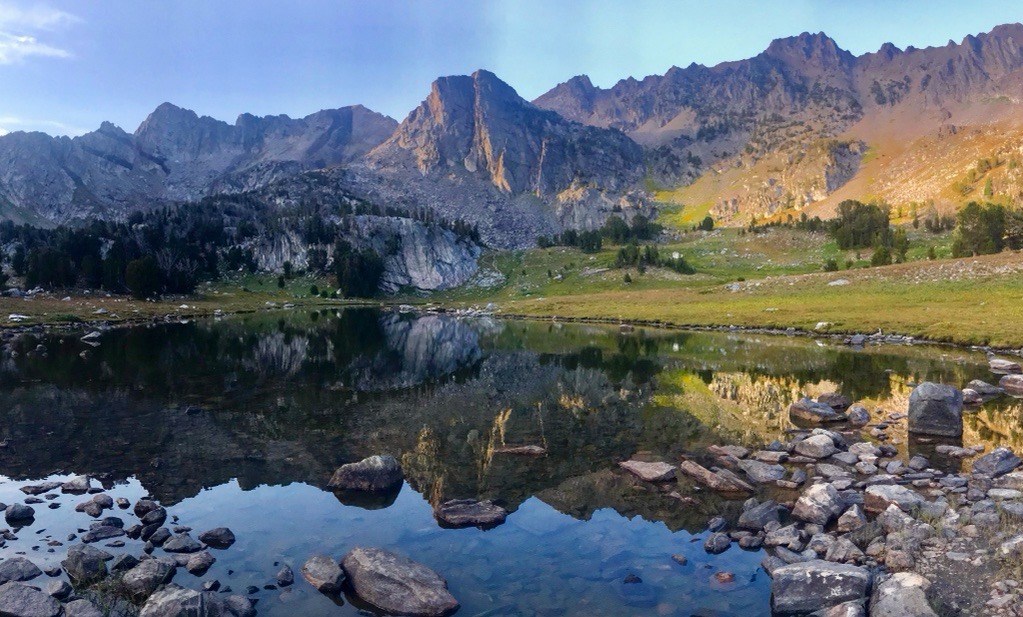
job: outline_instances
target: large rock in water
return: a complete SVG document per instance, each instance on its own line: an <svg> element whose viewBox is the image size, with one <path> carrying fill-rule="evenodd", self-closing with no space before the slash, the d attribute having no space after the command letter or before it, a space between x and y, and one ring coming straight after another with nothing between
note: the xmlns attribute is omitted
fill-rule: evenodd
<svg viewBox="0 0 1023 617"><path fill-rule="evenodd" d="M1000 379L999 384L1000 388L1010 395L1015 396L1023 396L1023 375L1013 374L1004 376Z"/></svg>
<svg viewBox="0 0 1023 617"><path fill-rule="evenodd" d="M832 519L838 516L843 512L845 505L837 489L830 483L816 484L808 488L799 498L796 502L792 512L793 517L803 521L820 525L825 525Z"/></svg>
<svg viewBox="0 0 1023 617"><path fill-rule="evenodd" d="M146 599L162 585L170 582L176 573L176 566L160 559L146 559L133 568L127 571L123 576L122 582L128 595L134 602L139 603Z"/></svg>
<svg viewBox="0 0 1023 617"><path fill-rule="evenodd" d="M665 482L674 479L676 474L676 469L673 465L663 462L648 462L636 460L627 460L619 463L619 466L642 480L649 482Z"/></svg>
<svg viewBox="0 0 1023 617"><path fill-rule="evenodd" d="M138 617L253 617L257 614L251 602L246 597L234 595L227 596L213 592L200 592L171 584L152 595L142 608Z"/></svg>
<svg viewBox="0 0 1023 617"><path fill-rule="evenodd" d="M392 490L400 486L404 478L403 472L395 457L388 455L373 455L358 462L344 465L337 469L328 484L330 488L342 490L383 491Z"/></svg>
<svg viewBox="0 0 1023 617"><path fill-rule="evenodd" d="M926 592L930 585L930 581L916 573L906 572L898 572L884 579L876 586L870 602L870 617L937 617L937 613L930 606L926 598Z"/></svg>
<svg viewBox="0 0 1023 617"><path fill-rule="evenodd" d="M864 497L864 507L867 512L876 513L884 512L893 504L905 512L911 512L922 505L924 501L921 495L910 489L900 485L874 485L867 487Z"/></svg>
<svg viewBox="0 0 1023 617"><path fill-rule="evenodd" d="M929 382L925 382L916 387L911 394L909 402L909 410L908 431L912 433L952 437L960 437L963 432L962 412L963 408L963 396L961 391L951 386Z"/></svg>
<svg viewBox="0 0 1023 617"><path fill-rule="evenodd" d="M784 615L800 615L837 606L846 602L865 600L870 589L871 575L866 568L814 559L809 561L787 565L775 569L772 574L772 604L775 614Z"/></svg>
<svg viewBox="0 0 1023 617"><path fill-rule="evenodd" d="M338 563L331 558L323 555L317 555L308 559L301 569L302 576L315 588L322 593L336 593L340 590L345 580L345 575Z"/></svg>
<svg viewBox="0 0 1023 617"><path fill-rule="evenodd" d="M47 594L30 586L15 582L9 582L0 586L0 615L7 617L56 617L62 614L62 608L59 602Z"/></svg>
<svg viewBox="0 0 1023 617"><path fill-rule="evenodd" d="M358 547L349 552L343 559L342 564L358 597L387 613L417 617L439 617L450 614L459 608L459 604L448 591L446 581L431 569L400 555L379 549Z"/></svg>
<svg viewBox="0 0 1023 617"><path fill-rule="evenodd" d="M0 583L27 581L42 575L42 571L33 563L26 558L18 556L6 559L0 562Z"/></svg>

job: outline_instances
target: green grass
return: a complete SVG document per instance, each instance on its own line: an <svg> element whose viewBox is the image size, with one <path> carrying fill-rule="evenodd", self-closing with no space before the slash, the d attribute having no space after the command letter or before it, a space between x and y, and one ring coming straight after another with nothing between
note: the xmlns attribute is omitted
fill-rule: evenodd
<svg viewBox="0 0 1023 617"><path fill-rule="evenodd" d="M534 316L639 321L698 326L729 325L814 330L819 322L829 322L829 332L893 332L941 341L1010 347L1023 345L1023 269L1021 255L1012 253L951 261L951 236L912 231L908 263L881 268L868 268L871 251L842 251L824 235L777 228L761 234L742 234L735 228L686 234L679 241L659 246L662 255L678 250L698 271L689 277L653 267L644 273L613 268L617 247L608 247L593 256L563 247L487 255L483 267L500 270L506 282L495 289L463 288L434 295L433 300L456 305L496 303L502 312ZM824 260L835 259L841 268L838 272L822 273ZM934 245L940 260L926 261L927 248ZM848 285L828 285L838 279L847 279ZM627 271L634 282L623 282Z"/></svg>

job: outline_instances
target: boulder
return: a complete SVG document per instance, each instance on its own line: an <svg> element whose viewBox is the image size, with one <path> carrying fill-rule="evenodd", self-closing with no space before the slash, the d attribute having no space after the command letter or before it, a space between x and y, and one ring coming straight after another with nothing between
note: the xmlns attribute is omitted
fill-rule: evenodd
<svg viewBox="0 0 1023 617"><path fill-rule="evenodd" d="M288 587L294 583L294 574L292 568L287 565L283 565L274 578L279 587Z"/></svg>
<svg viewBox="0 0 1023 617"><path fill-rule="evenodd" d="M958 437L962 435L963 429L962 411L963 407L963 397L961 391L949 385L938 384L931 382L924 382L915 388L910 395L908 429L910 433L951 437Z"/></svg>
<svg viewBox="0 0 1023 617"><path fill-rule="evenodd" d="M746 509L741 513L737 524L739 528L754 531L759 531L772 522L776 523L780 521L779 514L779 506L774 500L768 500Z"/></svg>
<svg viewBox="0 0 1023 617"><path fill-rule="evenodd" d="M923 504L924 500L920 495L912 490L900 485L889 484L867 486L864 496L864 508L868 512L877 514L883 512L891 505L895 505L905 512L911 512Z"/></svg>
<svg viewBox="0 0 1023 617"><path fill-rule="evenodd" d="M82 494L88 492L91 487L91 482L89 478L85 476L77 476L65 482L61 486L61 491L65 493L74 494Z"/></svg>
<svg viewBox="0 0 1023 617"><path fill-rule="evenodd" d="M874 617L937 617L937 613L932 609L926 598L926 592L930 586L930 581L919 574L908 572L900 572L891 575L881 581L876 585L871 598L869 616Z"/></svg>
<svg viewBox="0 0 1023 617"><path fill-rule="evenodd" d="M216 560L208 550L204 550L190 555L185 565L186 570L193 575L200 576L206 572L213 564Z"/></svg>
<svg viewBox="0 0 1023 617"><path fill-rule="evenodd" d="M817 459L825 458L834 454L838 451L831 436L821 434L809 436L805 439L795 443L794 449L797 454Z"/></svg>
<svg viewBox="0 0 1023 617"><path fill-rule="evenodd" d="M10 582L21 582L30 580L42 575L42 571L32 562L25 558L20 556L16 556L3 560L0 564L0 584Z"/></svg>
<svg viewBox="0 0 1023 617"><path fill-rule="evenodd" d="M62 612L62 606L58 601L49 595L33 587L15 582L9 582L0 586L0 615L7 617L58 617Z"/></svg>
<svg viewBox="0 0 1023 617"><path fill-rule="evenodd" d="M832 484L815 484L804 491L797 501L792 512L792 516L799 520L820 525L826 525L831 519L840 515L845 507L840 494Z"/></svg>
<svg viewBox="0 0 1023 617"><path fill-rule="evenodd" d="M251 602L242 596L233 595L227 596L213 592L200 592L170 584L155 593L148 599L140 612L138 617L254 617L256 612Z"/></svg>
<svg viewBox="0 0 1023 617"><path fill-rule="evenodd" d="M720 532L716 532L709 535L704 542L704 548L706 552L713 554L718 554L727 550L731 544L731 540L728 534Z"/></svg>
<svg viewBox="0 0 1023 617"><path fill-rule="evenodd" d="M129 597L136 603L140 603L148 598L161 586L170 582L176 573L176 566L162 559L145 559L133 568L124 573L122 583Z"/></svg>
<svg viewBox="0 0 1023 617"><path fill-rule="evenodd" d="M22 504L12 504L6 508L4 512L5 520L9 525L17 527L25 525L33 520L35 514L34 509L30 506Z"/></svg>
<svg viewBox="0 0 1023 617"><path fill-rule="evenodd" d="M360 599L387 613L417 617L439 617L451 614L459 608L459 604L447 589L446 581L431 569L400 555L379 549L358 547L349 552L343 559L343 567L349 578L353 590Z"/></svg>
<svg viewBox="0 0 1023 617"><path fill-rule="evenodd" d="M106 562L113 559L113 555L89 545L80 544L73 546L68 550L67 557L61 563L74 583L79 584L89 584L101 580L108 575Z"/></svg>
<svg viewBox="0 0 1023 617"><path fill-rule="evenodd" d="M818 402L808 398L803 398L789 405L789 413L791 418L813 423L835 422L844 420L845 416L826 404Z"/></svg>
<svg viewBox="0 0 1023 617"><path fill-rule="evenodd" d="M400 487L404 479L403 471L395 458L389 455L373 455L358 462L344 465L337 469L328 484L330 488L341 490L378 491L389 491Z"/></svg>
<svg viewBox="0 0 1023 617"><path fill-rule="evenodd" d="M210 547L218 549L225 549L230 547L236 540L235 536L229 528L221 527L202 532L199 536L199 541Z"/></svg>
<svg viewBox="0 0 1023 617"><path fill-rule="evenodd" d="M64 607L64 617L105 617L104 613L95 605L87 599L78 599L67 603Z"/></svg>
<svg viewBox="0 0 1023 617"><path fill-rule="evenodd" d="M1000 388L1005 392L1013 396L1023 396L1023 375L1013 374L1004 376L1000 379L999 384Z"/></svg>
<svg viewBox="0 0 1023 617"><path fill-rule="evenodd" d="M867 523L866 517L861 507L857 504L852 504L839 518L837 524L837 530L842 533L854 531Z"/></svg>
<svg viewBox="0 0 1023 617"><path fill-rule="evenodd" d="M738 461L737 465L751 480L757 483L771 483L784 478L786 474L785 468L777 464L770 464L751 459L744 459Z"/></svg>
<svg viewBox="0 0 1023 617"><path fill-rule="evenodd" d="M816 559L808 561L782 566L775 569L772 574L772 606L776 615L799 615L831 608L847 602L864 602L870 589L871 575L867 569L852 565L833 563L823 560Z"/></svg>
<svg viewBox="0 0 1023 617"><path fill-rule="evenodd" d="M648 462L633 460L630 460L619 463L619 466L642 480L649 482L664 482L669 481L675 478L676 470L674 466L664 462Z"/></svg>
<svg viewBox="0 0 1023 617"><path fill-rule="evenodd" d="M972 467L973 472L987 475L994 478L1007 474L1017 468L1023 461L1010 450L1004 447L1000 447L974 461Z"/></svg>
<svg viewBox="0 0 1023 617"><path fill-rule="evenodd" d="M471 500L450 500L438 506L434 513L436 518L442 525L453 528L470 527L494 527L504 522L507 516L507 511L503 508L488 500L483 501Z"/></svg>
<svg viewBox="0 0 1023 617"><path fill-rule="evenodd" d="M302 576L315 588L322 593L335 593L341 590L342 585L345 580L345 574L337 562L327 556L317 555L308 559L301 569Z"/></svg>

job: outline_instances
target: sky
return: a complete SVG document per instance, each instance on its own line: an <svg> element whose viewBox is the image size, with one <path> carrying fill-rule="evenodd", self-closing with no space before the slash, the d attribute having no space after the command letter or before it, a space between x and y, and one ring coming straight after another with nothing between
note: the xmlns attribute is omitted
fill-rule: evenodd
<svg viewBox="0 0 1023 617"><path fill-rule="evenodd" d="M300 115L358 103L401 120L428 94L431 81L442 75L467 74L479 68L491 70L529 100L577 74L588 74L597 86L609 87L620 79L663 73L673 65L710 64L749 57L765 49L772 39L822 30L854 54L877 50L884 42L921 47L941 45L1004 23L1023 21L1023 3L1012 0L709 0L705 1L601 0L417 0L184 0L162 1L114 0L0 0L0 131L37 130L56 135L79 135L109 120L130 132L165 100L231 123L240 113Z"/></svg>

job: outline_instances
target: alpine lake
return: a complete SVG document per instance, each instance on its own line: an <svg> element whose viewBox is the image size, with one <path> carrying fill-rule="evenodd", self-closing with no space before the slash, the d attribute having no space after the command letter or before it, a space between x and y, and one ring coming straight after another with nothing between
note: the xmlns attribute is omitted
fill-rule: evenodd
<svg viewBox="0 0 1023 617"><path fill-rule="evenodd" d="M737 332L623 331L618 327L360 309L278 312L110 329L84 339L85 331L7 333L0 371L0 503L24 503L23 485L88 476L112 497L135 501L148 495L168 509L168 525L200 531L228 526L238 538L201 577L179 569L174 582L194 589L212 580L255 599L260 616L375 614L351 594L322 595L298 573L308 556L320 553L338 558L357 545L388 549L427 565L444 577L465 616L502 615L770 615L770 579L760 565L764 551L732 547L717 556L703 550L709 518L735 519L743 506L682 479L662 484L647 484L617 466L628 458L677 462L684 456L711 466L710 444L738 444L758 449L794 428L786 409L797 397L838 391L867 406L876 417L907 410L909 392L922 380L962 386L973 378L990 379L986 356L978 351L923 345L845 346L841 341ZM39 498L32 523L10 531L0 557L24 555L41 568L59 566L75 535L87 530L93 519L74 508L84 497L55 491ZM1003 395L966 415L964 445L1023 447L1023 403ZM398 492L370 495L337 494L326 486L336 467L375 454L392 454L401 464L406 481ZM490 529L441 527L433 508L449 499L490 499L509 510L506 522ZM141 555L142 541L123 538L95 543L108 552ZM893 427L888 441L904 452L927 448ZM274 575L286 564L296 572L294 585L278 587ZM134 522L130 508L106 514ZM537 445L529 456L508 449Z"/></svg>

